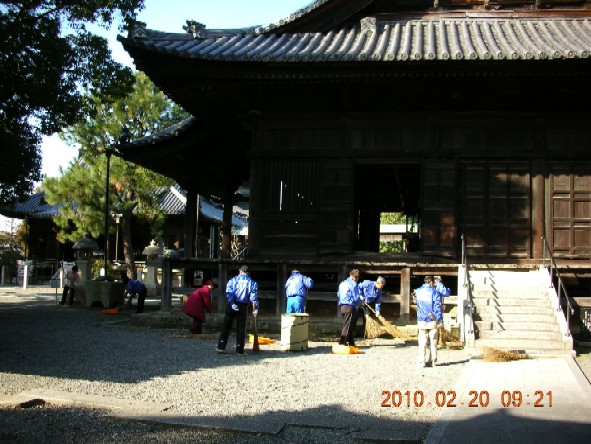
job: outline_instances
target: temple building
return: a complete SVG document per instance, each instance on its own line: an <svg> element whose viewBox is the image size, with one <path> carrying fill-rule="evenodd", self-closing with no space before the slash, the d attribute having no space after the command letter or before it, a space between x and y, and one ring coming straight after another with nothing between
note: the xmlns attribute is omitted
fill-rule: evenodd
<svg viewBox="0 0 591 444"><path fill-rule="evenodd" d="M179 34L158 32L137 21L120 41L142 71L171 98L194 116L166 135L132 142L122 149L123 157L175 179L190 195L215 195L229 206L246 197L237 190L248 187L249 219L248 255L250 262L278 266L272 278L280 282L293 263L311 270L335 270L341 278L351 266L360 266L367 274L389 273L401 282L390 288L405 311L413 278L436 271L455 277L464 250L472 263L522 267L541 262L545 241L565 271L565 277L588 283L591 272L591 88L591 2L580 0L435 0L319 0L279 21L258 27L217 30L190 19ZM400 254L379 254L381 213L402 213L419 224L417 231L408 233L410 249Z"/></svg>

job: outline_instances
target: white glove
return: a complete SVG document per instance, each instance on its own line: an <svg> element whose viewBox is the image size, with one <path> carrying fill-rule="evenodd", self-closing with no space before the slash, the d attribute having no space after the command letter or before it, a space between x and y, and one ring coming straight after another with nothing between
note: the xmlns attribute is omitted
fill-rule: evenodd
<svg viewBox="0 0 591 444"><path fill-rule="evenodd" d="M254 318L255 317L256 318L258 314L258 309L254 309L256 310L253 310L252 314Z"/></svg>
<svg viewBox="0 0 591 444"><path fill-rule="evenodd" d="M233 309L231 310L238 311L239 311L239 307L234 303L235 304L232 304L231 308Z"/></svg>
<svg viewBox="0 0 591 444"><path fill-rule="evenodd" d="M375 312L375 313L378 318L380 316L380 312L378 311Z"/></svg>
<svg viewBox="0 0 591 444"><path fill-rule="evenodd" d="M361 301L365 301L365 297L363 296L361 296L359 297Z"/></svg>

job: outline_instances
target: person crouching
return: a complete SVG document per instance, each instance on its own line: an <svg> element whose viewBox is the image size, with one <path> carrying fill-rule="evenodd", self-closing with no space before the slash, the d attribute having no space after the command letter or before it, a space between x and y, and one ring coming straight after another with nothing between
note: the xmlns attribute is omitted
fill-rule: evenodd
<svg viewBox="0 0 591 444"><path fill-rule="evenodd" d="M195 334L201 334L203 329L203 323L206 317L206 312L210 314L212 313L211 299L210 291L215 288L215 284L213 280L208 280L202 287L197 289L191 294L184 307L184 312L193 319L192 323L189 329L190 333Z"/></svg>

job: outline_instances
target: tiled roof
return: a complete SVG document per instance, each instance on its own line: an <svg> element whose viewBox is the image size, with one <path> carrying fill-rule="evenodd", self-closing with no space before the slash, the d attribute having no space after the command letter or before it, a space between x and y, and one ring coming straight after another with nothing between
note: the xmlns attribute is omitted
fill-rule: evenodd
<svg viewBox="0 0 591 444"><path fill-rule="evenodd" d="M591 23L590 19L568 18L441 18L385 22L377 22L371 17L362 20L359 25L346 27L326 33L272 34L257 34L250 32L218 34L207 31L205 38L193 39L189 34L168 34L147 30L143 39L123 39L125 46L135 46L157 52L186 58L216 61L259 62L314 62L335 61L358 62L397 62L414 61L550 59L588 58L591 54Z"/></svg>
<svg viewBox="0 0 591 444"><path fill-rule="evenodd" d="M196 121L195 117L192 116L186 119L185 119L178 123L156 133L147 135L141 138L136 139L125 145L127 147L143 146L147 144L155 144L167 140L176 138L181 133L189 129Z"/></svg>
<svg viewBox="0 0 591 444"><path fill-rule="evenodd" d="M256 27L254 31L257 34L265 33L281 27L298 19L308 14L319 7L325 4L330 2L332 0L318 0L298 10L286 17L265 26Z"/></svg>
<svg viewBox="0 0 591 444"><path fill-rule="evenodd" d="M50 218L58 214L61 205L50 205L44 201L45 197L44 192L38 192L21 202L15 203L12 207L8 208L0 209L0 213L3 212L11 217L20 218L29 217L46 218ZM177 186L167 188L157 191L160 196L160 208L168 215L172 215L185 214L186 198L184 191ZM200 214L213 222L222 224L223 219L223 206L212 202L203 197L200 200ZM232 222L233 226L239 227L243 227L248 225L247 219L233 214Z"/></svg>
<svg viewBox="0 0 591 444"><path fill-rule="evenodd" d="M32 216L41 218L45 217L50 218L57 214L61 205L51 205L46 202L44 192L39 192L32 195L24 201L17 201L10 209L10 214L22 214L22 216Z"/></svg>

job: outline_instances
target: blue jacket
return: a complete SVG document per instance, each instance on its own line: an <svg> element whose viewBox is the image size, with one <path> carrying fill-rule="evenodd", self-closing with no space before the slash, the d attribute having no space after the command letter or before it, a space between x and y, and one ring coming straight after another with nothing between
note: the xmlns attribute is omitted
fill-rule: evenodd
<svg viewBox="0 0 591 444"><path fill-rule="evenodd" d="M138 280L136 279L132 279L127 282L127 289L129 293L139 293L145 290L147 290L146 289L145 285Z"/></svg>
<svg viewBox="0 0 591 444"><path fill-rule="evenodd" d="M258 295L257 297L258 289L258 283L255 281L246 274L241 274L229 280L226 289L226 296L229 304L239 303L246 304L250 302L254 303L256 308L259 308Z"/></svg>
<svg viewBox="0 0 591 444"><path fill-rule="evenodd" d="M286 282L285 287L287 297L296 296L304 297L306 294L306 290L312 287L313 283L312 279L298 272L292 272L292 273Z"/></svg>
<svg viewBox="0 0 591 444"><path fill-rule="evenodd" d="M340 283L338 293L338 305L350 305L355 307L360 304L360 292L358 283L350 277Z"/></svg>
<svg viewBox="0 0 591 444"><path fill-rule="evenodd" d="M370 304L375 302L375 311L380 313L381 303L382 289L378 289L375 285L375 281L365 280L359 284L361 293L364 297L366 302Z"/></svg>
<svg viewBox="0 0 591 444"><path fill-rule="evenodd" d="M446 297L450 296L450 289L444 286L442 282L438 282L437 284L436 282L436 289L440 294L440 301L443 306L443 298Z"/></svg>
<svg viewBox="0 0 591 444"><path fill-rule="evenodd" d="M432 314L435 318L436 321L442 321L442 314L441 295L436 288L431 287L429 284L425 284L416 290L415 293L417 305L417 320L420 321L429 322L433 320L429 315Z"/></svg>

